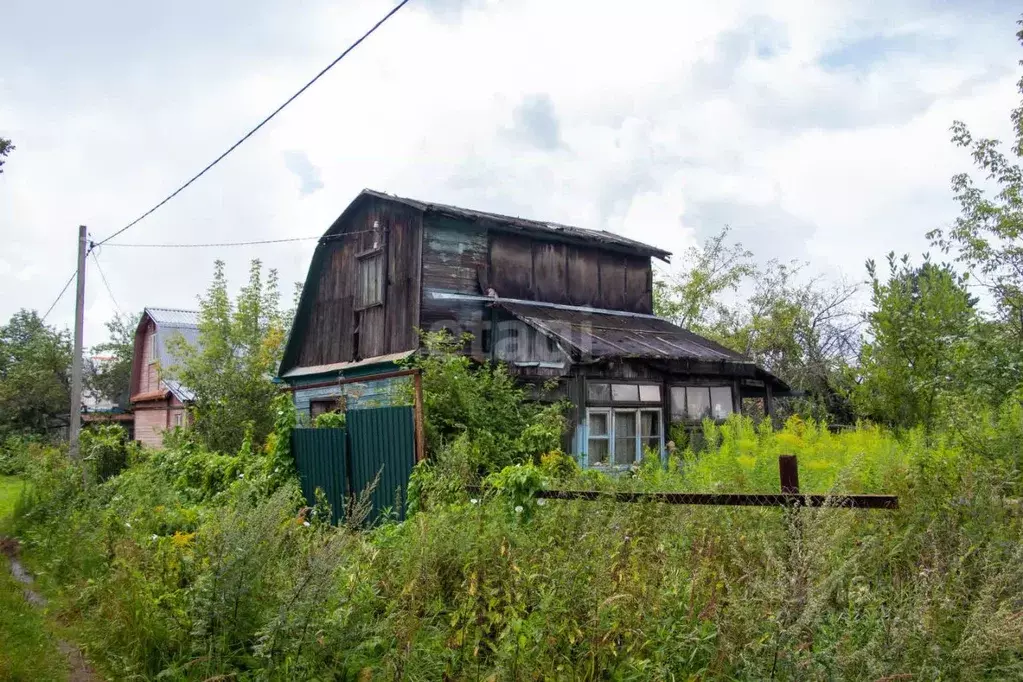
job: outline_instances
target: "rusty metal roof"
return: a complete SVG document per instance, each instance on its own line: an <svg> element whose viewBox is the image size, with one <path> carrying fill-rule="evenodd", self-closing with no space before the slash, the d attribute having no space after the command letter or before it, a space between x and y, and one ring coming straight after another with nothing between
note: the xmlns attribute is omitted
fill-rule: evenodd
<svg viewBox="0 0 1023 682"><path fill-rule="evenodd" d="M607 246L618 250L661 259L667 262L671 255L668 251L607 231L587 229L550 222L540 221L406 198L369 189L364 189L359 196L368 196L401 203L427 213L434 213L454 217L471 223L482 221L488 222L499 228L544 236L558 240Z"/></svg>
<svg viewBox="0 0 1023 682"><path fill-rule="evenodd" d="M612 311L573 310L565 306L552 307L502 302L498 304L517 318L573 349L579 356L593 358L619 358L686 359L719 362L754 364L740 354L660 318L649 316L620 315Z"/></svg>

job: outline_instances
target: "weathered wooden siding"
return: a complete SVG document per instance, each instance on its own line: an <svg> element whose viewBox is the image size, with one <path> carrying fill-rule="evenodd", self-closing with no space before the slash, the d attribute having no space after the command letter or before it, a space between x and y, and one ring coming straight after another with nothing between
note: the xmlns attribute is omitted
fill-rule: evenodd
<svg viewBox="0 0 1023 682"><path fill-rule="evenodd" d="M499 297L647 313L652 311L651 265L649 258L640 258L595 248L573 246L498 232L491 232L487 276Z"/></svg>
<svg viewBox="0 0 1023 682"><path fill-rule="evenodd" d="M296 366L309 366L349 361L413 349L419 344L415 329L420 303L419 275L421 219L418 212L403 206L367 199L361 207L330 233L346 237L318 246L320 251L314 258L310 295L312 299L307 311L296 321L302 335ZM359 265L358 255L382 248L385 272L382 304L360 309L356 305Z"/></svg>
<svg viewBox="0 0 1023 682"><path fill-rule="evenodd" d="M322 400L335 400L343 395L347 409L359 409L407 404L406 396L410 395L408 388L412 378L406 376L360 382L310 388L296 388L294 392L294 405L299 414L310 415L310 402Z"/></svg>
<svg viewBox="0 0 1023 682"><path fill-rule="evenodd" d="M463 301L441 298L447 294L482 295L491 284L487 270L488 244L486 232L452 219L430 216L424 222L422 268L423 297L419 326L425 331L436 331L446 329L456 337L463 333L472 333L473 339L468 350L475 356L482 355L482 340L484 325L490 321L484 303L477 301Z"/></svg>

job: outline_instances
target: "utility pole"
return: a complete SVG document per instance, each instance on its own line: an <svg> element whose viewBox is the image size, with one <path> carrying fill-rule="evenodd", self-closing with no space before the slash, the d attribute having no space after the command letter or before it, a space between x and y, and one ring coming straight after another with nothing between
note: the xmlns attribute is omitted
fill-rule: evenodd
<svg viewBox="0 0 1023 682"><path fill-rule="evenodd" d="M70 458L76 463L80 462L79 438L81 419L81 413L83 342L85 287L87 244L87 227L83 225L79 227L78 248L78 261L76 295L74 338L74 349L72 359L69 447ZM85 480L85 473L83 467L83 480Z"/></svg>

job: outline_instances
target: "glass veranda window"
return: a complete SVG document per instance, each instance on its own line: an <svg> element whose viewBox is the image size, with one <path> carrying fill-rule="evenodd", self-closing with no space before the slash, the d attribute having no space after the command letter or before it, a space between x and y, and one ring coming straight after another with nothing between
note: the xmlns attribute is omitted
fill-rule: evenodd
<svg viewBox="0 0 1023 682"><path fill-rule="evenodd" d="M672 421L697 421L710 416L715 419L725 419L733 412L732 393L732 386L674 386L670 388L671 412Z"/></svg>
<svg viewBox="0 0 1023 682"><path fill-rule="evenodd" d="M587 411L588 427L588 450L587 460L589 466L599 466L627 467L641 461L646 451L652 449L659 453L661 448L661 411L657 409L591 409Z"/></svg>

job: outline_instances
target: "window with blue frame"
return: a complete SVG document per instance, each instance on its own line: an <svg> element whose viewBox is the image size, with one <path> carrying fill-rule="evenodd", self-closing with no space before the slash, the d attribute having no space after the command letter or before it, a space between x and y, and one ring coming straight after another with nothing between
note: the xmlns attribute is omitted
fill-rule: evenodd
<svg viewBox="0 0 1023 682"><path fill-rule="evenodd" d="M661 385L653 384L587 382L587 464L594 467L625 468L642 461L644 454L650 450L660 453L662 446L663 431L661 401Z"/></svg>

